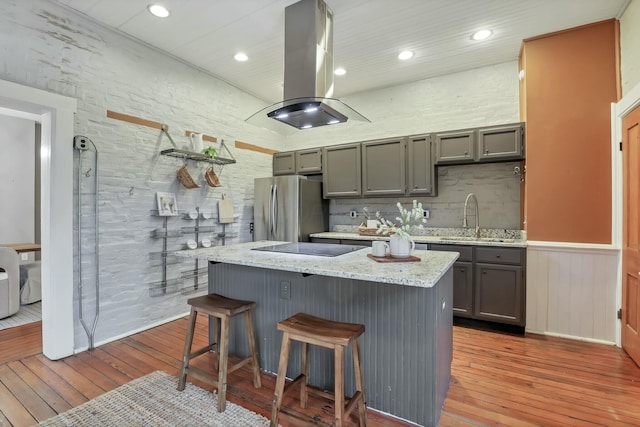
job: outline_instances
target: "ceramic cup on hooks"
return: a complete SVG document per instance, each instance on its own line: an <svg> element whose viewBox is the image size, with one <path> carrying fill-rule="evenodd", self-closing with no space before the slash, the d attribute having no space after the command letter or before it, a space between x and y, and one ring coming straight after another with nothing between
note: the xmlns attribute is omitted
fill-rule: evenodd
<svg viewBox="0 0 640 427"><path fill-rule="evenodd" d="M201 153L204 147L203 134L199 133L191 133L190 136L191 143L193 152L197 153Z"/></svg>

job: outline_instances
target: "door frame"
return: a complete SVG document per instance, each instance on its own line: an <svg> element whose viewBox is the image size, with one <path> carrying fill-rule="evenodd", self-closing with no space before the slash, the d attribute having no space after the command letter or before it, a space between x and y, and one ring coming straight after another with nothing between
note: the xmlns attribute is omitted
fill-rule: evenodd
<svg viewBox="0 0 640 427"><path fill-rule="evenodd" d="M77 106L77 99L6 81L0 79L0 113L32 120L41 124L41 240L42 331L43 353L49 359L56 360L74 354L73 257L73 146L74 116Z"/></svg>
<svg viewBox="0 0 640 427"><path fill-rule="evenodd" d="M619 309L622 305L622 279L623 281L622 260L623 222L623 196L622 153L619 148L619 145L622 140L622 118L636 108L640 106L640 82L616 103L612 103L611 109L612 123L612 205L612 245L618 249L619 258L618 261L616 292L616 307ZM620 318L616 323L616 346L621 347L622 326Z"/></svg>

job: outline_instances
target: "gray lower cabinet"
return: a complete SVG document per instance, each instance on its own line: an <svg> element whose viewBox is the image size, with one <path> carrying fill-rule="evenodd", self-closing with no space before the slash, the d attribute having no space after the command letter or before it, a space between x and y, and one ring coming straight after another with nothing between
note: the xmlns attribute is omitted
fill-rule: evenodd
<svg viewBox="0 0 640 427"><path fill-rule="evenodd" d="M273 156L273 172L272 172L274 176L283 175L290 175L296 173L296 161L295 152L291 151L289 152L285 152L275 153Z"/></svg>
<svg viewBox="0 0 640 427"><path fill-rule="evenodd" d="M406 176L405 167L405 163L406 143L404 138L389 139L365 142L361 143L362 149L362 172L363 196L371 197L397 195L402 197L405 193L405 180Z"/></svg>
<svg viewBox="0 0 640 427"><path fill-rule="evenodd" d="M406 163L408 167L406 195L436 196L437 194L435 167L432 154L432 135L423 135L411 136L407 138L407 148L408 154Z"/></svg>
<svg viewBox="0 0 640 427"><path fill-rule="evenodd" d="M525 301L526 293L525 286L526 250L522 248L513 248L489 246L470 246L458 245L430 244L429 248L433 250L450 251L460 252L460 257L454 265L453 314L457 316L521 326L525 326Z"/></svg>
<svg viewBox="0 0 640 427"><path fill-rule="evenodd" d="M439 133L435 134L436 158L436 164L440 165L447 164L471 163L475 161L475 150L477 133L475 129Z"/></svg>
<svg viewBox="0 0 640 427"><path fill-rule="evenodd" d="M361 196L361 143L354 143L327 147L323 147L322 152L322 156L324 161L323 168L323 198L356 197Z"/></svg>
<svg viewBox="0 0 640 427"><path fill-rule="evenodd" d="M475 284L475 298L474 317L478 319L524 326L524 291L523 270L522 266L476 263L475 268L476 279Z"/></svg>
<svg viewBox="0 0 640 427"><path fill-rule="evenodd" d="M308 149L295 151L296 161L295 159L296 173L301 175L322 173L322 148L314 148L312 149Z"/></svg>
<svg viewBox="0 0 640 427"><path fill-rule="evenodd" d="M468 317L473 317L473 266L472 262L461 262L459 261L454 264L453 271L453 312L455 316Z"/></svg>
<svg viewBox="0 0 640 427"><path fill-rule="evenodd" d="M458 252L460 256L454 264L453 271L453 312L455 316L468 317L473 317L473 303L474 299L473 288L473 247L460 245L436 244L430 244L428 249L442 251Z"/></svg>
<svg viewBox="0 0 640 427"><path fill-rule="evenodd" d="M482 128L478 129L478 161L483 162L490 162L506 160L518 160L524 158L524 126L520 123L514 124Z"/></svg>

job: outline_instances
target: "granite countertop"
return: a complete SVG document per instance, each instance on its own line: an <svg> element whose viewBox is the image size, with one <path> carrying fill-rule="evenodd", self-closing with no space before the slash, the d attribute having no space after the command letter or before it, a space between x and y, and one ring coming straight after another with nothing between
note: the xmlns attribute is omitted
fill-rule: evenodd
<svg viewBox="0 0 640 427"><path fill-rule="evenodd" d="M521 247L523 248L527 246L526 239L519 230L481 230L481 238L476 238L470 235L468 229L427 229L425 234L410 236L415 243L429 243L463 245L490 246L513 247ZM388 240L390 236L377 236L359 235L356 228L350 229L345 227L345 230L338 230L331 232L323 232L310 234L310 237L321 238L347 240Z"/></svg>
<svg viewBox="0 0 640 427"><path fill-rule="evenodd" d="M264 246L268 246L288 242L268 241L259 241L191 250L176 251L176 256L246 266L335 277L425 288L432 287L448 271L460 254L454 252L413 250L412 255L421 258L420 262L404 262L380 263L366 256L371 253L371 248L368 247L342 255L334 257L315 256L261 251L254 251L250 249Z"/></svg>

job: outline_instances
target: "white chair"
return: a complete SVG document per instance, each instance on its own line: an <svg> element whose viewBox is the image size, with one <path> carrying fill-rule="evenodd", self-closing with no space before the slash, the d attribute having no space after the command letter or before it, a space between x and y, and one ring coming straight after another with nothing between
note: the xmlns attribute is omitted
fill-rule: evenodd
<svg viewBox="0 0 640 427"><path fill-rule="evenodd" d="M39 260L34 262L20 265L20 286L21 290L20 295L20 304L29 304L37 302L41 300L41 264Z"/></svg>
<svg viewBox="0 0 640 427"><path fill-rule="evenodd" d="M13 249L4 247L0 247L0 319L10 316L18 312L20 305L20 287L19 264L19 257L17 252Z"/></svg>

